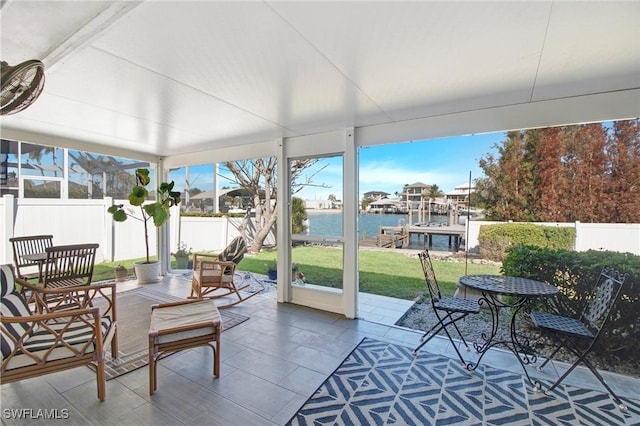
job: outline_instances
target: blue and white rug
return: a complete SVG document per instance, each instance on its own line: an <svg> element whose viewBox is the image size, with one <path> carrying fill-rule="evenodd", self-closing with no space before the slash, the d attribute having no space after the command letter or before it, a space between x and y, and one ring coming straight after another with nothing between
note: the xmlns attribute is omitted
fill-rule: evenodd
<svg viewBox="0 0 640 426"><path fill-rule="evenodd" d="M522 375L481 365L472 376L456 360L422 351L414 358L410 348L365 338L310 398L287 425L442 425L446 424L487 425L509 424L514 425L640 425L640 400L622 399L628 407L627 413L621 413L614 402L607 393L560 385L551 397L535 391Z"/></svg>

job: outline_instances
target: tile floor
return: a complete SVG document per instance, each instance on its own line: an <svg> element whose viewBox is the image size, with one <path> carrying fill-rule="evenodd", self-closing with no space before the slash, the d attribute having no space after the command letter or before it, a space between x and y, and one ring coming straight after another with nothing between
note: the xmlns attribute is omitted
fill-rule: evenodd
<svg viewBox="0 0 640 426"><path fill-rule="evenodd" d="M107 382L107 400L102 403L97 400L94 373L84 367L1 386L2 424L127 425L281 425L287 422L315 390L365 336L413 347L417 345L421 333L392 325L410 306L412 302L364 294L360 295L360 320L349 320L339 315L288 304L277 304L274 291L254 297L230 309L251 316L248 321L222 333L221 378L214 379L211 372L212 356L210 348L200 348L184 351L162 360L158 367L158 390L151 398L148 394L148 367L143 368ZM640 394L640 380L614 374L606 374L608 383L622 396L638 398ZM68 409L68 419L17 419L11 416L9 409L33 409L33 417L37 417L37 409ZM156 290L182 297L188 295L189 283L183 277L170 276L161 283L146 285ZM510 353L494 349L482 361L504 369L511 367L516 371L521 368ZM576 371L566 379L583 387L601 389L588 371ZM448 355L452 352L446 339L435 338L423 350ZM550 377L555 373L552 368L540 373L531 368L529 374ZM123 283L120 287L124 290L135 284ZM553 364L558 370L563 365Z"/></svg>

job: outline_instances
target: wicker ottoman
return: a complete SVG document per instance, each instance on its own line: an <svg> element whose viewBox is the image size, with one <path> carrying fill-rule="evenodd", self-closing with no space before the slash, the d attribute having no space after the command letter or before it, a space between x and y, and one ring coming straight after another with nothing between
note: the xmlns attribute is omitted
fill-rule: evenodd
<svg viewBox="0 0 640 426"><path fill-rule="evenodd" d="M210 346L213 350L213 371L215 378L219 377L220 361L220 350L221 316L213 300L201 300L152 305L149 335L149 375L150 395L153 395L157 388L157 363L162 354L166 352L172 352L199 346Z"/></svg>

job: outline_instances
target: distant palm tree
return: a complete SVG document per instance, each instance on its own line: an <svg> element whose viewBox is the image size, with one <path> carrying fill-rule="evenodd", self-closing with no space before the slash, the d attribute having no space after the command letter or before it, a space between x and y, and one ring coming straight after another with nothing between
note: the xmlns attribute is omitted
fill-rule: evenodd
<svg viewBox="0 0 640 426"><path fill-rule="evenodd" d="M435 184L431 185L430 185L424 190L423 191L423 196L427 197L428 198L435 198L444 196L444 192Z"/></svg>

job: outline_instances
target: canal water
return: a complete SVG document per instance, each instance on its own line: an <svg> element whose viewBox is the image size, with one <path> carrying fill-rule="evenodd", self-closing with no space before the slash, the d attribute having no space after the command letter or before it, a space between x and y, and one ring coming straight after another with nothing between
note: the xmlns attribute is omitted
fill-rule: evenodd
<svg viewBox="0 0 640 426"><path fill-rule="evenodd" d="M409 214L365 214L361 213L359 216L359 239L374 237L379 234L379 230L380 226L401 226L409 223ZM342 236L342 213L334 213L309 212L309 235L318 236ZM448 237L434 235L431 249L436 250L447 251L451 250ZM414 249L424 249L424 240L414 235L410 241L409 248ZM430 220L433 223L446 223L448 217L441 215L431 215ZM419 222L414 214L412 224Z"/></svg>

